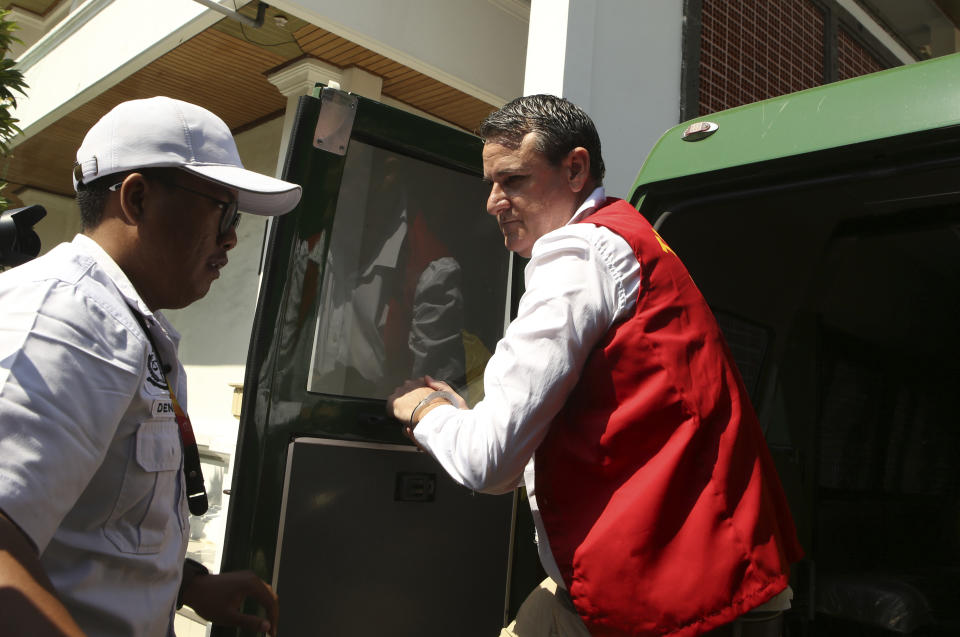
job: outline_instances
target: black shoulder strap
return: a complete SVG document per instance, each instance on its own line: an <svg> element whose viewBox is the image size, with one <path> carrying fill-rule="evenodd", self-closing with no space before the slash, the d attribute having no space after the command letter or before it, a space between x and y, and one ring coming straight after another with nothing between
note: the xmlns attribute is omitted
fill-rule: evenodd
<svg viewBox="0 0 960 637"><path fill-rule="evenodd" d="M208 509L208 503L199 455L199 452L189 417L181 407L166 376L171 370L170 366L164 364L158 348L147 326L144 318L137 309L131 306L131 311L135 319L141 327L156 357L173 404L175 415L183 450L185 483L186 481L188 506L191 513L198 516L203 515Z"/></svg>
<svg viewBox="0 0 960 637"><path fill-rule="evenodd" d="M159 365L164 375L164 382L167 383L165 375L172 370L171 366L163 363L159 350L146 324L144 317L136 309L131 306L131 310L134 317L140 326L150 345L157 359Z"/></svg>

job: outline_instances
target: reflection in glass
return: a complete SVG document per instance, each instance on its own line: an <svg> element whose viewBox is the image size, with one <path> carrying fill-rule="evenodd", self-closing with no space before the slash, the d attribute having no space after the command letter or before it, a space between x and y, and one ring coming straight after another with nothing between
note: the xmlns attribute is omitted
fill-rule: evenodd
<svg viewBox="0 0 960 637"><path fill-rule="evenodd" d="M382 399L406 379L428 375L446 381L476 399L482 390L482 369L492 345L502 326L506 260L496 238L496 224L483 213L487 187L477 178L353 141L347 158L329 245L318 239L306 256L306 270L323 271L307 389L312 392Z"/></svg>

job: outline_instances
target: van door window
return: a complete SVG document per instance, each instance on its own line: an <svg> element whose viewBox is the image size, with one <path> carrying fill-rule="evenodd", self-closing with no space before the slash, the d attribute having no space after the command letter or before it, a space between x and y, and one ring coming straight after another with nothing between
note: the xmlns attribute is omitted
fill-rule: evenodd
<svg viewBox="0 0 960 637"><path fill-rule="evenodd" d="M486 188L480 179L353 140L346 161L329 248L324 255L322 240L308 256L308 266L323 272L307 387L310 392L366 398L384 398L406 379L428 375L447 382L475 401L481 390L482 371L503 320L503 283L506 279L506 253L498 251L495 243L475 242L463 219L485 220Z"/></svg>

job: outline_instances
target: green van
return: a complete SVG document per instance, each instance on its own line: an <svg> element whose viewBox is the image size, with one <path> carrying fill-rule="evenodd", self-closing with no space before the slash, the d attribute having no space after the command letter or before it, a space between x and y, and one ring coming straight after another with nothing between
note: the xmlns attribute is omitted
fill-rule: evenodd
<svg viewBox="0 0 960 637"><path fill-rule="evenodd" d="M950 402L960 383L960 56L953 55L701 117L668 131L648 155L629 198L682 258L719 319L766 431L807 555L792 576L795 600L783 626L787 635L957 635L960 621L953 607L960 598L960 417ZM284 177L305 187L300 207L272 224L247 368L223 568L253 568L274 584L283 600L282 635L494 636L540 577L525 496L482 496L458 486L402 436L399 424L384 418L384 400L398 380L438 368L474 403L482 397L481 373L522 292L522 262L504 253L497 228L485 215L479 139L330 87L320 89L301 101ZM395 339L397 316L415 327Z"/></svg>

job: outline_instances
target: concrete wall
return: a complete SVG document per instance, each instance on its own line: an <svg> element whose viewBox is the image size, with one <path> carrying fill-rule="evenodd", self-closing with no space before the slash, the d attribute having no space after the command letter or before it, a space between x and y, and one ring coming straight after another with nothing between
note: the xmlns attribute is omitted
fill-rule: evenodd
<svg viewBox="0 0 960 637"><path fill-rule="evenodd" d="M27 188L20 191L17 196L24 206L38 204L43 206L48 214L33 227L41 241L41 254L45 253L61 242L71 240L74 235L80 231L80 224L79 211L73 198ZM18 205L11 203L11 207Z"/></svg>
<svg viewBox="0 0 960 637"><path fill-rule="evenodd" d="M626 196L647 154L665 130L679 122L683 14L682 3L657 0L533 0L523 94L548 93L563 95L588 112L598 127L607 169L605 184L609 195Z"/></svg>

